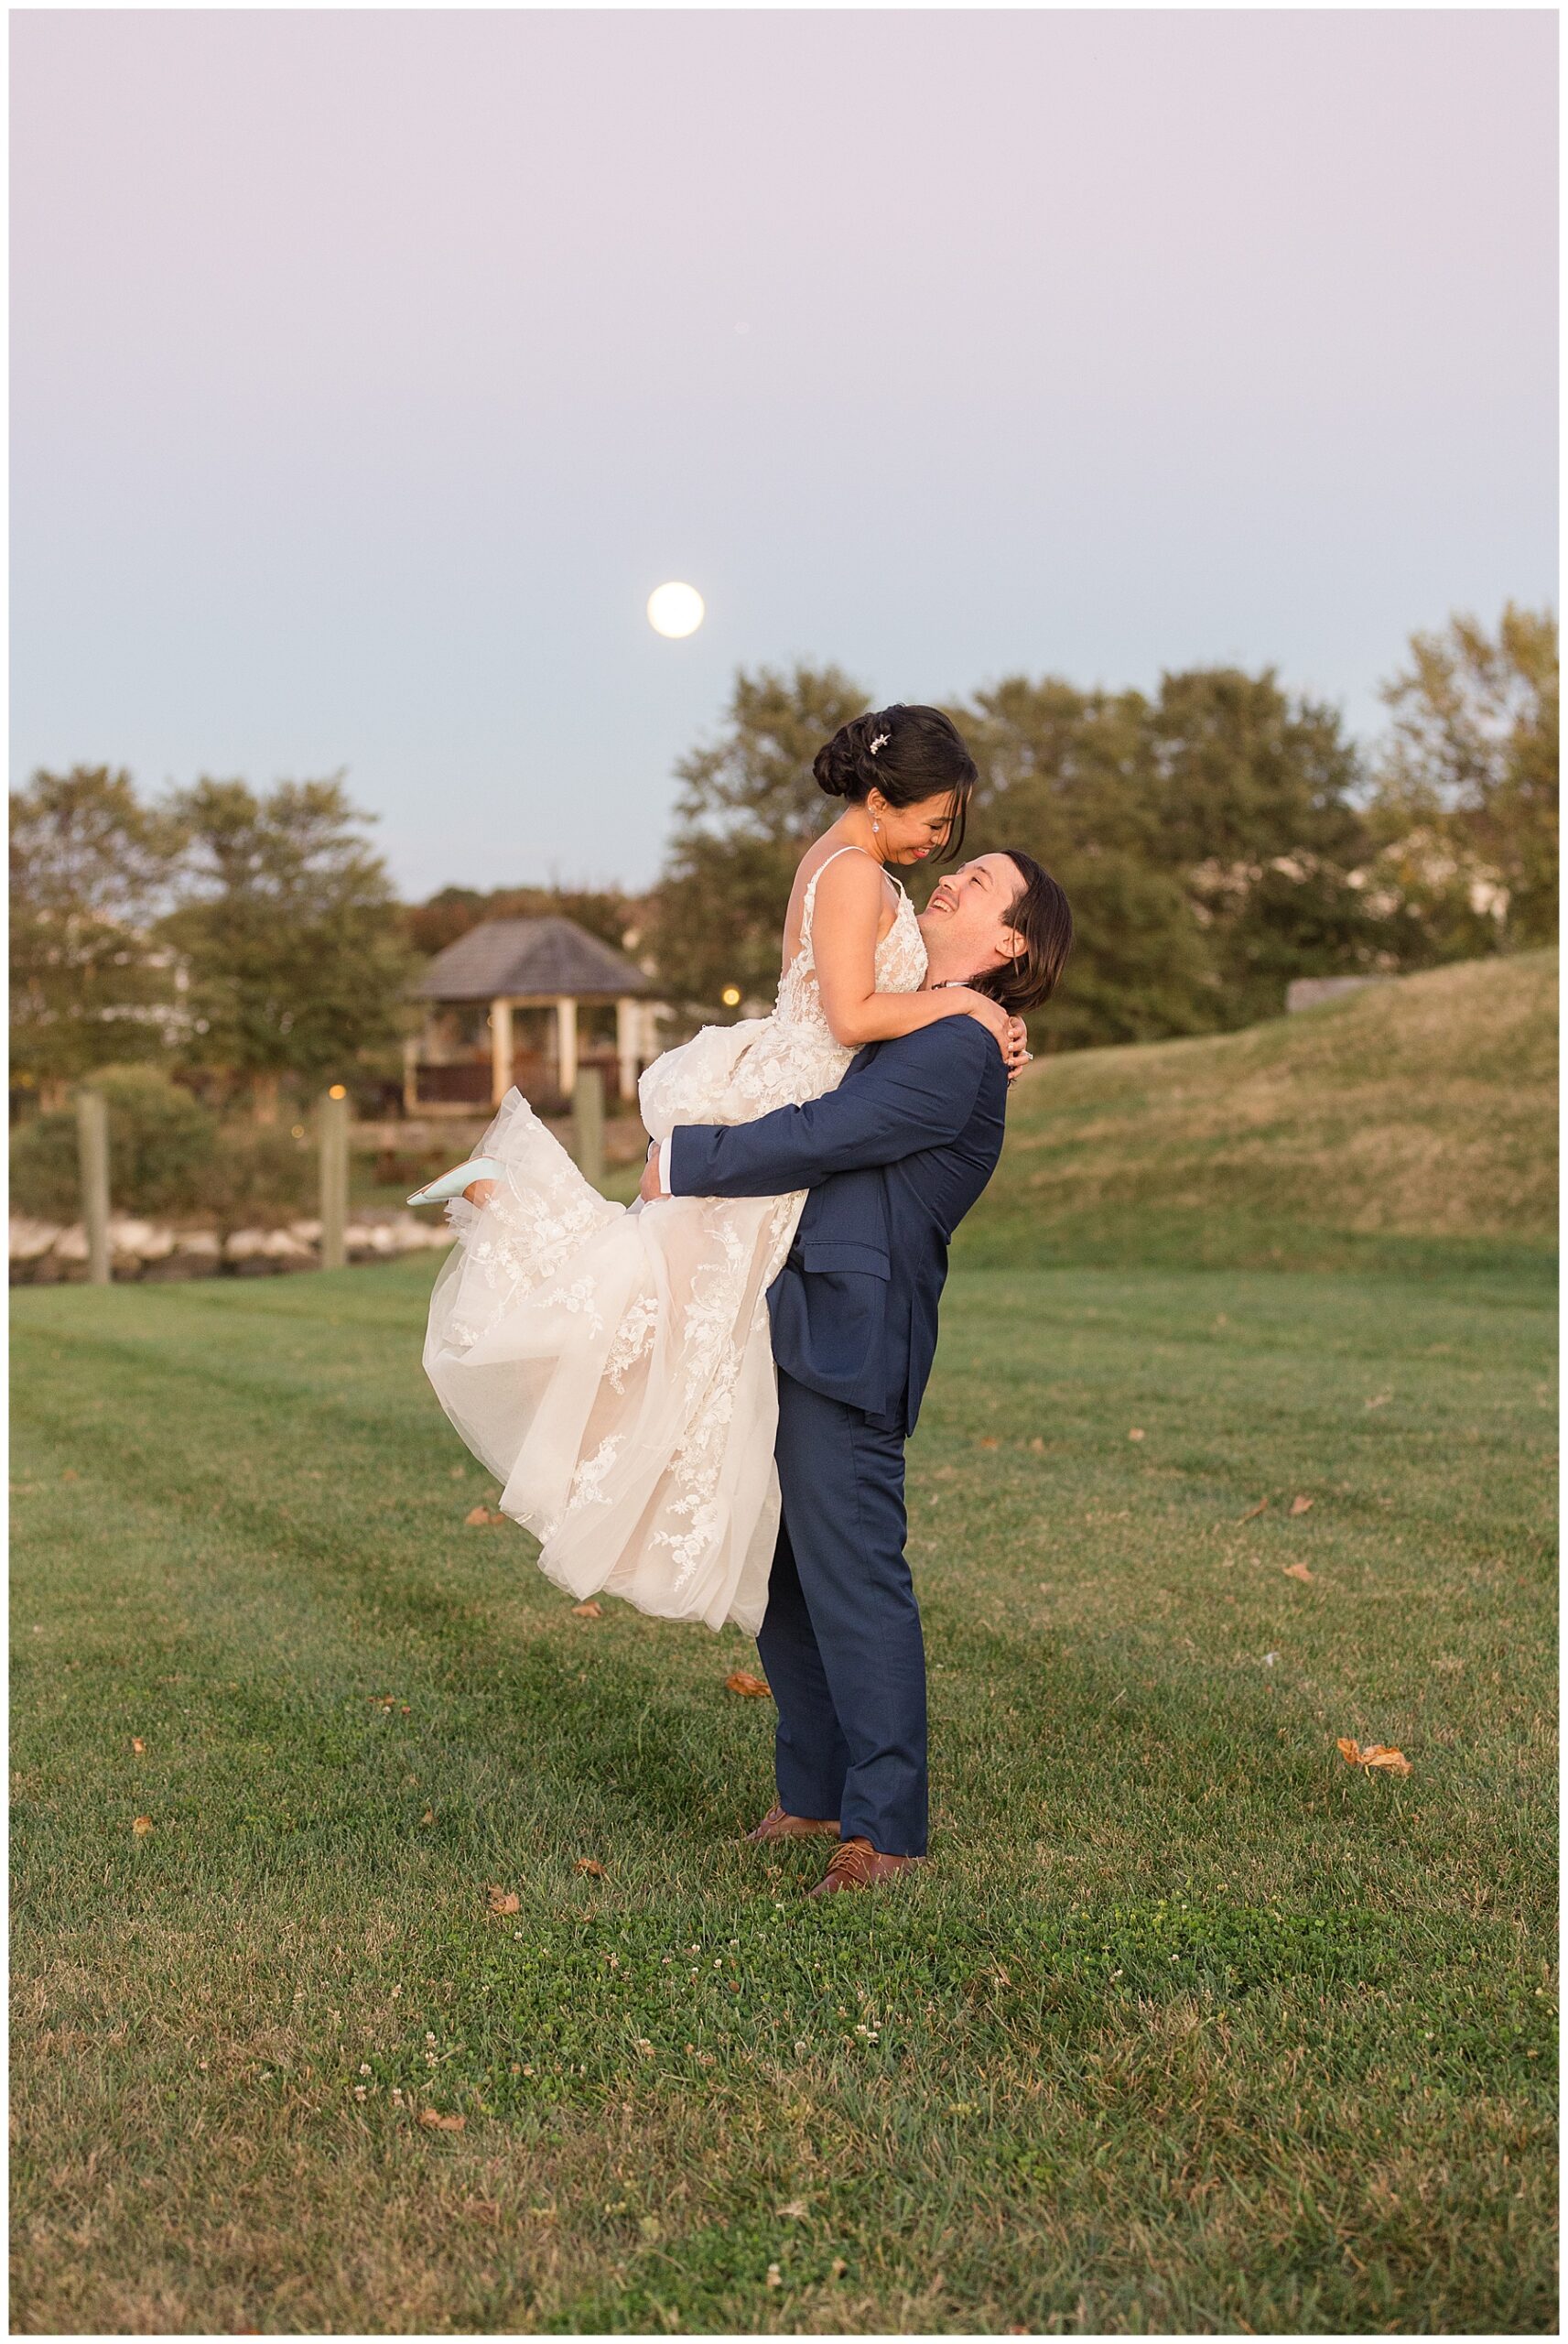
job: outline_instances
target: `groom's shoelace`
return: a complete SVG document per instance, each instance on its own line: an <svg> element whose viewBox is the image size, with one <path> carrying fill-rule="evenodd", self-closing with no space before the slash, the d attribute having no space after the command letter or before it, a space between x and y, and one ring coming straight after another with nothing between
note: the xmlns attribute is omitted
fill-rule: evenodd
<svg viewBox="0 0 1568 2344"><path fill-rule="evenodd" d="M851 1839L840 1843L829 1861L827 1873L829 1877L847 1878L858 1885L865 1885L871 1879L875 1861L875 1852L867 1841Z"/></svg>

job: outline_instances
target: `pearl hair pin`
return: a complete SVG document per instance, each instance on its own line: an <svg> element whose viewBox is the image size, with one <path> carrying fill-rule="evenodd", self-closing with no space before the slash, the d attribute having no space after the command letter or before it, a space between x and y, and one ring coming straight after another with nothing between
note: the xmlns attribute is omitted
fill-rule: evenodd
<svg viewBox="0 0 1568 2344"><path fill-rule="evenodd" d="M884 732L880 734L873 739L870 744L870 754L874 756L882 745L886 745L892 736Z"/></svg>

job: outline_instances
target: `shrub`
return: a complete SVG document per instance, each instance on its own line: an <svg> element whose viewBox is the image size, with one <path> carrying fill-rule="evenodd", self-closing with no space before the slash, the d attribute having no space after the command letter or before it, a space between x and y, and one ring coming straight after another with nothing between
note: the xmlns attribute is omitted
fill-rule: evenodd
<svg viewBox="0 0 1568 2344"><path fill-rule="evenodd" d="M222 1129L201 1202L222 1234L243 1225L276 1225L318 1208L319 1176L318 1151L311 1138L294 1139L284 1127L228 1124Z"/></svg>
<svg viewBox="0 0 1568 2344"><path fill-rule="evenodd" d="M90 1080L108 1101L111 1203L117 1211L210 1220L223 1232L246 1223L277 1223L316 1208L319 1177L316 1150L309 1138L296 1140L287 1129L222 1123L157 1069L126 1066L103 1069ZM73 1221L81 1215L75 1107L42 1114L13 1134L11 1144L12 1208L54 1221Z"/></svg>
<svg viewBox="0 0 1568 2344"><path fill-rule="evenodd" d="M127 1065L102 1069L90 1080L107 1101L112 1204L118 1210L145 1213L189 1211L200 1209L219 1139L217 1119L157 1069ZM56 1221L72 1221L81 1214L75 1106L38 1116L14 1134L11 1142L11 1195L14 1207Z"/></svg>

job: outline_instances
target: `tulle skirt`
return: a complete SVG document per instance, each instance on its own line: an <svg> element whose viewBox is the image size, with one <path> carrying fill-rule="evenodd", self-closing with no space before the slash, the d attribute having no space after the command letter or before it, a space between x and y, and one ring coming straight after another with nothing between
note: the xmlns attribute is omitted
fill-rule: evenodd
<svg viewBox="0 0 1568 2344"><path fill-rule="evenodd" d="M762 1622L780 1508L773 1449L778 1408L765 1295L789 1248L805 1194L758 1199L673 1199L626 1208L601 1198L515 1090L506 1095L478 1151L501 1159L505 1176L482 1209L460 1200L448 1207L459 1235L433 1289L423 1363L444 1409L469 1447L502 1483L501 1507L541 1540L540 1568L576 1598L614 1594L655 1616L756 1631ZM811 1049L773 1018L708 1029L648 1069L640 1086L644 1122L656 1139L678 1122L736 1122L832 1088L850 1054Z"/></svg>

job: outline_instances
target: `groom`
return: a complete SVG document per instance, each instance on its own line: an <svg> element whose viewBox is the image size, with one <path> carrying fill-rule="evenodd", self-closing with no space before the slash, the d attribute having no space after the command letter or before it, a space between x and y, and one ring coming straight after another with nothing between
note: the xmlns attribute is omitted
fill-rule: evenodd
<svg viewBox="0 0 1568 2344"><path fill-rule="evenodd" d="M641 1193L741 1198L809 1190L792 1249L768 1296L780 1402L776 1449L783 1513L758 1649L777 1704L776 1804L750 1837L758 1841L820 1835L840 1841L814 1895L895 1877L926 1852L927 1836L926 1694L921 1621L905 1557L904 1452L933 1361L948 1237L986 1186L1002 1146L1007 1078L996 1040L974 1016L956 1015L860 1051L835 1091L735 1126L679 1126L650 1159ZM982 854L940 883L920 919L931 985L970 983L1019 1013L1049 997L1072 944L1072 918L1061 887L1026 853Z"/></svg>

